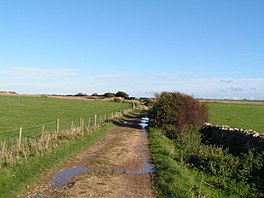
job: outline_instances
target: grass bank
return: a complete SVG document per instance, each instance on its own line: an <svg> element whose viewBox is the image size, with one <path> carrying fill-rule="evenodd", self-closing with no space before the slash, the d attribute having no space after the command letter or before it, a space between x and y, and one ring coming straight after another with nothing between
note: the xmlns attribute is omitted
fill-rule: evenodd
<svg viewBox="0 0 264 198"><path fill-rule="evenodd" d="M97 130L92 133L87 134L76 139L68 140L68 143L60 146L46 153L42 156L31 156L26 160L18 164L13 165L0 172L0 198L11 197L16 197L20 194L26 191L27 187L35 184L42 178L47 175L47 172L51 172L54 168L63 163L67 161L70 157L75 155L83 151L104 137L110 129L115 126L112 124L108 124Z"/></svg>
<svg viewBox="0 0 264 198"><path fill-rule="evenodd" d="M213 103L206 103L209 108L209 122L216 124L219 124L228 125L231 127L236 128L251 129L264 133L264 105L262 104L245 104Z"/></svg>
<svg viewBox="0 0 264 198"><path fill-rule="evenodd" d="M112 112L121 111L132 107L132 105L128 103L121 103L100 101L84 100L64 99L18 96L0 96L0 104L1 108L0 115L0 139L5 138L18 137L18 128L23 127L23 137L33 137L41 134L43 125L45 126L45 132L54 132L56 127L56 119L60 119L60 129L62 130L69 129L72 124L72 120L74 125L79 125L80 117L88 121L90 117L91 124L93 123L95 113L99 122L100 116L111 115Z"/></svg>
<svg viewBox="0 0 264 198"><path fill-rule="evenodd" d="M201 137L198 130L192 130L188 133L182 136L179 136L173 140L165 137L161 131L152 128L150 131L150 147L158 173L155 181L158 197L176 197L180 198L193 197L217 197L221 198L230 197L263 197L263 171L263 156L251 153L247 155L235 156L232 155L220 147L215 147L201 143Z"/></svg>

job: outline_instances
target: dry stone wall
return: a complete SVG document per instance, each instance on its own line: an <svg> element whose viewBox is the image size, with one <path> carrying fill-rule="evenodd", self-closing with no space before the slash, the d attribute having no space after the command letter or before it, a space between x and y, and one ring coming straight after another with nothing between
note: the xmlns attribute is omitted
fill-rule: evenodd
<svg viewBox="0 0 264 198"><path fill-rule="evenodd" d="M259 152L264 151L264 135L260 134L253 130L243 130L245 129L232 128L228 126L224 125L216 125L208 123L204 123L206 124L202 127L201 132L205 140L209 141L212 144L224 146L225 148L229 148L230 152L235 153L246 152L251 149L254 149Z"/></svg>

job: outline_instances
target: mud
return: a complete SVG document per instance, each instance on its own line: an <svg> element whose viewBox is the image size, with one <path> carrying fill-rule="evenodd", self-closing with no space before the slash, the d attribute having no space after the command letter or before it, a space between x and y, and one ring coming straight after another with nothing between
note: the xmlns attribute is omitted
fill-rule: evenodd
<svg viewBox="0 0 264 198"><path fill-rule="evenodd" d="M148 144L148 136L146 128L148 125L148 118L145 117L141 119L132 117L126 119L110 132L103 140L72 159L67 164L63 165L60 169L49 176L39 185L29 192L26 197L36 198L37 197L122 197L154 197L154 192L152 182L153 175L155 172L155 168L153 164L151 164L151 159Z"/></svg>

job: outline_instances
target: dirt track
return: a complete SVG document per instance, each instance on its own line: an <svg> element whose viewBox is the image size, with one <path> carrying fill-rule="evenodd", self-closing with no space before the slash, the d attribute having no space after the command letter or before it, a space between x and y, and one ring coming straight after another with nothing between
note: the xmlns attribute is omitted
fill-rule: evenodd
<svg viewBox="0 0 264 198"><path fill-rule="evenodd" d="M131 118L121 126L117 126L109 132L107 136L103 140L72 159L59 170L46 178L42 183L28 194L27 197L35 198L54 197L127 197L155 197L152 185L153 166L148 163L149 155L147 135L141 128L139 125L141 119L135 118ZM56 174L59 174L66 170L74 170L84 172L63 183L56 183Z"/></svg>

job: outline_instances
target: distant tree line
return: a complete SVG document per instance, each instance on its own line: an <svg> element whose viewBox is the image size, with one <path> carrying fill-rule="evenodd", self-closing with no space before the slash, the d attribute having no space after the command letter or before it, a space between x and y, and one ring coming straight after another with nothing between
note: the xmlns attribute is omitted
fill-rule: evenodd
<svg viewBox="0 0 264 198"><path fill-rule="evenodd" d="M118 93L109 92L103 93L105 94L100 95L96 93L94 93L90 96L97 97L102 97L106 98L119 97L126 99L135 99L135 97L129 97L129 94L125 93L127 92L121 91L116 92ZM75 96L80 96L78 97L87 96L89 95L80 92L80 93L73 95Z"/></svg>

